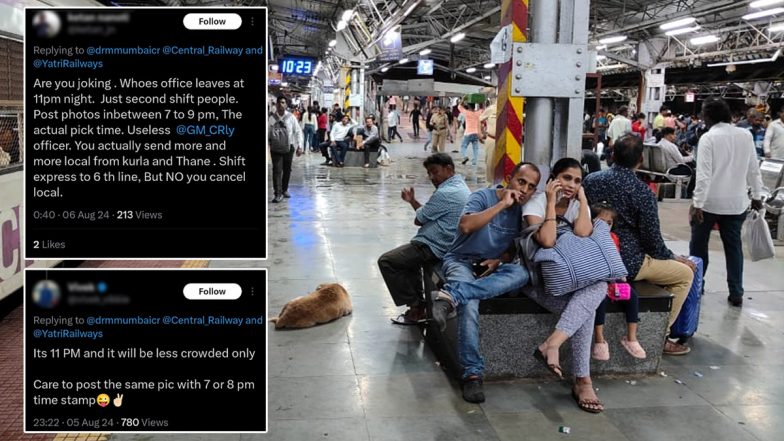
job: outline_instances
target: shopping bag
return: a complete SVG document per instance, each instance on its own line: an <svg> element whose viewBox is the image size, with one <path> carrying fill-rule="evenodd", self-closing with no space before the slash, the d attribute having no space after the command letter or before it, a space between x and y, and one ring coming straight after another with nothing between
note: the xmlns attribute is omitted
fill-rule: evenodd
<svg viewBox="0 0 784 441"><path fill-rule="evenodd" d="M679 314L676 320L671 327L670 338L690 338L696 331L698 326L700 310L700 299L703 289L703 262L701 258L692 256L688 258L697 266L690 290L682 306Z"/></svg>
<svg viewBox="0 0 784 441"><path fill-rule="evenodd" d="M760 210L753 210L746 223L746 235L745 239L752 262L775 257L775 250L774 245L769 228L765 219L765 209Z"/></svg>

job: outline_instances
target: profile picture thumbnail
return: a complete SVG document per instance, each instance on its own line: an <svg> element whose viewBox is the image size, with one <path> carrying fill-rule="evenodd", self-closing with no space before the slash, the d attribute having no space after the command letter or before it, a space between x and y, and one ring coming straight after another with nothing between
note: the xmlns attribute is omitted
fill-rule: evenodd
<svg viewBox="0 0 784 441"><path fill-rule="evenodd" d="M43 280L36 283L33 288L32 297L34 303L40 307L48 309L52 309L59 304L61 297L61 290L59 286L56 282L49 280Z"/></svg>
<svg viewBox="0 0 784 441"><path fill-rule="evenodd" d="M58 34L61 28L61 20L58 14L53 11L46 10L40 11L33 16L33 27L37 36L40 38L53 38Z"/></svg>

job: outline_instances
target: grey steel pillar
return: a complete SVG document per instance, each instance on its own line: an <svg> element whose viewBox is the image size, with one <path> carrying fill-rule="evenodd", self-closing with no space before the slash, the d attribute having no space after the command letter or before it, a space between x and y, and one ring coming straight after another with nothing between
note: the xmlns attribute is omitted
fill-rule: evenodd
<svg viewBox="0 0 784 441"><path fill-rule="evenodd" d="M553 140L553 120L554 102L553 98L527 98L525 104L524 160L532 162L541 168L545 175L549 173L552 158ZM529 36L529 43L556 43L559 9L556 2L549 0L531 0L529 4L530 11L529 22L530 29Z"/></svg>

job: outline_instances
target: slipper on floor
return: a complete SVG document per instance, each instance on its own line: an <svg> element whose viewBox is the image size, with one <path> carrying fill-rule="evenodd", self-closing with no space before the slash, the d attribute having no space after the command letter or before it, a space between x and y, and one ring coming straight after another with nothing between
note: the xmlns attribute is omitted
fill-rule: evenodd
<svg viewBox="0 0 784 441"><path fill-rule="evenodd" d="M393 324L410 326L417 325L426 324L426 317L419 320L415 320L410 317L404 313L402 313L396 318L390 319Z"/></svg>
<svg viewBox="0 0 784 441"><path fill-rule="evenodd" d="M603 404L598 400L580 400L578 395L573 387L572 392L572 396L580 409L586 412L591 413L597 414L603 412ZM598 409L590 406L602 406L602 409Z"/></svg>
<svg viewBox="0 0 784 441"><path fill-rule="evenodd" d="M536 359L543 363L548 370L560 380L563 380L563 371L560 365L554 364L549 364L545 358L542 352L536 347L533 355Z"/></svg>

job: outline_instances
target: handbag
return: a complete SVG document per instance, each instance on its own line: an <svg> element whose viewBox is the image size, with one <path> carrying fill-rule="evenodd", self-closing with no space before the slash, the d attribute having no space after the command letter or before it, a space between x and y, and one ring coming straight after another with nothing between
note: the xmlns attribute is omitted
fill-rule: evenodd
<svg viewBox="0 0 784 441"><path fill-rule="evenodd" d="M748 245L748 250L752 260L754 262L775 257L775 249L771 234L765 218L765 209L761 210L752 210L746 225L746 234L745 241Z"/></svg>
<svg viewBox="0 0 784 441"><path fill-rule="evenodd" d="M528 273L529 277L528 285L537 286L541 284L541 278L539 272L539 265L533 261L533 258L540 247L534 237L543 224L541 223L526 227L521 233L521 236L516 241L517 249L520 263Z"/></svg>
<svg viewBox="0 0 784 441"><path fill-rule="evenodd" d="M594 222L592 234L588 237L577 237L570 228L559 228L559 233L554 248L540 248L534 256L533 261L539 264L546 294L557 296L567 294L601 281L614 281L627 276L628 272L610 235L610 227L603 221L598 219Z"/></svg>

